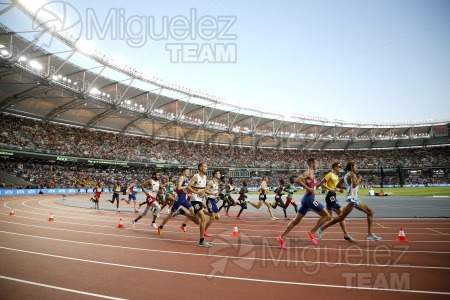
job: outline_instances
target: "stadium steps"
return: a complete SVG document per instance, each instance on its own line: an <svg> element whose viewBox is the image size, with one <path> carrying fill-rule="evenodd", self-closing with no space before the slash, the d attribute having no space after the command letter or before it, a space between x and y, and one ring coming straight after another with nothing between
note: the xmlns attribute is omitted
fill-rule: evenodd
<svg viewBox="0 0 450 300"><path fill-rule="evenodd" d="M12 184L16 186L32 186L32 184L22 179L7 173L5 171L1 170L0 171L0 178L7 182Z"/></svg>

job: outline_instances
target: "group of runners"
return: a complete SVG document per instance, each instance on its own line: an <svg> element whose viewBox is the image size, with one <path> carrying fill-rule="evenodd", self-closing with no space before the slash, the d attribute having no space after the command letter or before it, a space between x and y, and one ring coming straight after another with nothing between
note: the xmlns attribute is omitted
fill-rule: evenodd
<svg viewBox="0 0 450 300"><path fill-rule="evenodd" d="M362 177L358 172L356 164L352 162L348 162L344 170L346 175L339 179L339 174L342 167L340 163L334 162L331 167L331 171L320 181L316 180L315 172L317 168L317 162L313 157L307 160L308 169L297 178L291 177L287 185L283 179L275 190L275 200L271 204L267 199L268 183L268 176L264 176L260 185L258 203L247 201L247 181L243 181L236 201L230 194L236 190L232 177L225 183L225 178L218 169L212 172L212 177L209 181L207 177L208 166L202 162L198 166L198 173L190 177L190 172L188 168L183 169L177 182L173 175L168 178L161 178L160 171L155 171L150 179L140 185L147 198L136 208L136 195L138 186L135 181L127 190L129 200L124 199L128 204L133 200L135 213L142 205L146 205L145 210L135 219L131 221L134 228L137 222L151 211L153 216L152 227L158 230L158 234L162 237L164 227L169 220L179 214L184 215L185 219L180 228L186 234L189 220L199 226L199 246L210 247L212 243L205 241L205 237L212 237L208 230L214 221L220 219L220 210L225 207L225 216L230 217L229 210L231 206L241 206L236 219L241 221L241 215L249 204L258 209L265 203L272 220L277 220L272 211L279 206L283 209L285 219L289 220L286 210L291 203L296 212L296 216L277 239L282 249L286 249L286 237L293 228L299 224L308 211L312 210L320 216L317 223L307 234L313 244L317 244L327 228L337 223L341 226L345 240L353 243L357 240L349 235L346 226L345 219L354 208L363 212L367 215L368 232L367 239L376 240L382 240L372 232L373 210L365 203L358 198L358 190ZM326 207L315 199L315 191L319 186L328 191L326 197ZM293 198L296 184L302 186L305 191L299 208ZM118 210L120 186L116 185L113 189L113 199L108 201L112 203L116 201ZM346 205L342 208L337 199L337 193L347 190L345 199ZM161 224L157 226L156 222L161 210L167 206L168 212ZM95 190L96 194L97 208L101 190L101 186L98 182ZM287 193L286 202L281 197ZM222 206L216 205L222 199ZM333 211L337 217L332 218Z"/></svg>

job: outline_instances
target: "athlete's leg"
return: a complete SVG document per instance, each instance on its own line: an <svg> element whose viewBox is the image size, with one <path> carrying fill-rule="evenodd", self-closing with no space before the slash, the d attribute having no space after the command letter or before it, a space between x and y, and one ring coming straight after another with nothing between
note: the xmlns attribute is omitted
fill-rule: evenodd
<svg viewBox="0 0 450 300"><path fill-rule="evenodd" d="M275 219L275 215L274 217L272 210L272 207L269 202L268 200L264 200L264 203L267 207L270 215L272 219ZM261 201L260 202L261 204Z"/></svg>
<svg viewBox="0 0 450 300"><path fill-rule="evenodd" d="M259 200L257 204L255 204L252 202L247 202L256 208L258 209L262 206L263 202L263 200Z"/></svg>
<svg viewBox="0 0 450 300"><path fill-rule="evenodd" d="M146 215L147 215L148 211L150 210L151 206L152 205L148 204L147 205L143 213L139 215L136 219L132 220L133 226L133 228L135 223L136 223L142 218Z"/></svg>
<svg viewBox="0 0 450 300"><path fill-rule="evenodd" d="M205 232L206 222L206 218L204 214L203 210L199 210L196 214L195 212L196 224L200 225L199 226L200 232L200 240L203 241L204 234Z"/></svg>
<svg viewBox="0 0 450 300"><path fill-rule="evenodd" d="M350 213L353 209L354 205L351 203L349 203L343 208L341 214L338 216L334 218L329 222L327 223L322 227L323 229L324 230L333 225L337 223L345 220L345 219Z"/></svg>
<svg viewBox="0 0 450 300"><path fill-rule="evenodd" d="M194 213L194 209L195 208L191 207L189 209L190 214L185 213L185 218L186 216L185 223L183 223L184 227L186 226L186 221L187 223L189 219L191 221L193 222L197 225L199 224L197 219Z"/></svg>
<svg viewBox="0 0 450 300"><path fill-rule="evenodd" d="M241 206L240 210L236 218L240 218L240 216L244 209L245 208Z"/></svg>
<svg viewBox="0 0 450 300"><path fill-rule="evenodd" d="M317 222L316 224L310 232L312 234L313 234L326 222L332 219L331 218L331 217L327 210L324 207L323 209L319 211L320 212L315 211L320 217Z"/></svg>
<svg viewBox="0 0 450 300"><path fill-rule="evenodd" d="M357 209L365 213L366 213L367 217L368 229L368 234L372 234L372 230L373 216L373 211L368 205L361 201L358 204Z"/></svg>
<svg viewBox="0 0 450 300"><path fill-rule="evenodd" d="M220 214L218 213L209 213L208 216L209 214L209 219L205 226L205 233L206 233L208 229L214 221L215 220L219 220L220 218Z"/></svg>
<svg viewBox="0 0 450 300"><path fill-rule="evenodd" d="M303 219L304 215L299 213L298 213L295 218L295 219L291 221L281 235L282 238L284 239L294 227L298 225L301 220Z"/></svg>
<svg viewBox="0 0 450 300"><path fill-rule="evenodd" d="M292 202L292 204L294 207L296 213L298 213L298 207L296 203Z"/></svg>
<svg viewBox="0 0 450 300"><path fill-rule="evenodd" d="M171 219L173 215L173 211L169 211L171 212L163 219L163 221L159 227L161 228L159 229L163 229L163 227L170 219L170 217Z"/></svg>
<svg viewBox="0 0 450 300"><path fill-rule="evenodd" d="M282 207L284 213L285 219L288 219L286 210L288 205L284 203L282 199L280 198L276 198L277 207L278 206Z"/></svg>
<svg viewBox="0 0 450 300"><path fill-rule="evenodd" d="M344 234L344 236L348 236L348 235L345 219L341 221L340 220L339 224ZM337 215L337 216L341 215L342 211L341 209L336 209L335 212ZM332 213L333 212L329 211L330 215L332 215Z"/></svg>

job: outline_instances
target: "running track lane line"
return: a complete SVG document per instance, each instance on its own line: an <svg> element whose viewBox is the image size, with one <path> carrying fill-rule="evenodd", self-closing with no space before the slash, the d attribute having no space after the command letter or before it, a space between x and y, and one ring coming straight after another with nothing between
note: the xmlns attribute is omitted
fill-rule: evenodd
<svg viewBox="0 0 450 300"><path fill-rule="evenodd" d="M140 240L150 240L152 241L157 240L169 242L189 243L190 244L196 243L198 241L188 240L190 241L182 240L162 238L142 237L128 235L112 234L100 232L78 231L80 230L65 229L48 227L44 226L30 225L5 221L0 220L0 223L5 223L19 225L36 228L40 228L52 230L61 231L80 233L96 235L102 235L118 237L125 238L132 238ZM280 245L256 244L255 243L249 244L239 243L235 243L213 242L219 245L224 245L252 247L280 248ZM428 251L422 250L416 251L412 250L408 250L409 253L426 253L449 254L450 252L446 251ZM351 245L346 249L327 247L325 244L326 250L346 251L353 250L360 251L360 249L352 249ZM1 233L5 233L28 236L39 238L48 239L53 239L48 237L28 235L17 233L10 232L6 231L0 231ZM312 244L308 246L290 247L289 250L312 248ZM378 252L383 250L378 249L374 249L362 248L364 252ZM403 253L403 250L389 249L388 248L387 252L396 252ZM418 243L428 243L431 241L412 241ZM341 239L326 239L329 241L335 241ZM61 240L63 241L74 242L78 241L65 240ZM163 252L168 252L170 251L157 250ZM277 237L267 237L274 239ZM216 235L220 237L222 235ZM322 247L317 249L323 249Z"/></svg>
<svg viewBox="0 0 450 300"><path fill-rule="evenodd" d="M390 227L386 227L380 224L381 223L375 223L382 228L386 228L385 229Z"/></svg>
<svg viewBox="0 0 450 300"><path fill-rule="evenodd" d="M86 227L105 228L116 228L116 225L112 226L108 225L101 225L82 223L78 223L55 220L54 223L66 224L73 225L81 225ZM16 215L13 217L18 218L40 221L47 220L49 217L41 218L35 218ZM140 231L149 231L146 229L134 229L131 227L129 227L125 222L124 227L125 230ZM272 232L276 230L255 230L246 228L241 231L254 231L261 232L261 231ZM293 234L306 233L303 229L298 228L298 231L292 230ZM224 231L226 230L233 231L229 228L221 227L214 227L215 230L220 230ZM179 227L178 225L166 224L165 226L177 229ZM112 223L117 224L117 221L100 221L103 223ZM408 235L424 235L424 233L408 233ZM88 221L97 221L94 217L93 219L81 219ZM187 232L188 235L198 235L198 233ZM427 242L450 242L450 241L424 241ZM352 226L353 229L363 228L367 228L366 226L362 227L356 227ZM323 239L328 240L342 241L342 239ZM342 233L339 231L332 231L331 234ZM431 229L429 228L420 227L418 228L412 228L415 229ZM247 235L249 238L258 237L260 236ZM392 232L393 237L397 235L397 231ZM166 231L170 233L175 233L179 231ZM8 216L8 213L0 213L2 215ZM384 239L384 241L396 241L394 240ZM437 232L441 235L447 233ZM440 229L450 229L445 227L443 228L437 228ZM412 242L423 242L421 241L409 241ZM21 225L26 225L21 223L15 223ZM9 222L7 221L0 221L1 222ZM33 225L27 225L28 226L35 226ZM275 231L278 233L281 231ZM273 236L274 239L277 236ZM390 228L389 226L385 228ZM68 217L69 219L72 217ZM48 216L48 214L45 215Z"/></svg>
<svg viewBox="0 0 450 300"><path fill-rule="evenodd" d="M0 279L2 279L14 281L43 287L53 289L64 291L91 296L100 298L118 300L126 300L123 298L119 298L103 295L86 292L65 288L60 287L51 285L44 284L36 282L29 281L16 278L9 277L0 275Z"/></svg>
<svg viewBox="0 0 450 300"><path fill-rule="evenodd" d="M231 259L252 260L256 261L280 263L280 262L307 263L318 265L322 265L321 264L337 266L368 267L391 268L401 268L424 269L429 269L450 270L450 267L423 266L406 264L379 264L357 263L349 263L321 261L296 260L280 259L274 257L268 258L233 256L228 256L212 254L207 254L183 252L178 252L174 251L150 249L131 247L113 245L105 244L101 244L86 242L66 240L46 237L42 237L23 234L1 231L0 233L6 233L14 235L37 238L48 240L72 243L76 244L97 246L102 247L106 247L139 251L164 253L167 254L183 255L198 256L224 258Z"/></svg>
<svg viewBox="0 0 450 300"><path fill-rule="evenodd" d="M450 234L446 233L433 229L429 228L427 228L428 230L444 235L448 235Z"/></svg>
<svg viewBox="0 0 450 300"><path fill-rule="evenodd" d="M250 278L235 277L219 275L213 275L214 278L245 281L267 283L281 284L305 286L321 287L346 289L365 290L384 292L397 292L410 293L427 294L450 295L450 293L446 292L415 290L380 289L376 288L352 286L334 285L321 284L298 282L281 281ZM57 258L82 262L119 267L142 270L183 275L211 278L211 274L206 274L187 272L176 271L151 268L119 264L90 260L81 259L72 257L61 256L29 251L11 248L3 247L0 246L1 249L25 253L37 255Z"/></svg>
<svg viewBox="0 0 450 300"><path fill-rule="evenodd" d="M191 244L198 242L194 240L182 240L172 239L157 237L141 237L129 235L116 234L100 232L85 231L69 229L56 228L44 226L32 225L11 222L0 220L0 223L5 223L19 225L36 228L40 228L59 231L82 233L96 235L102 235L141 240L157 240L169 242L186 243ZM259 244L251 243L253 244L214 242L218 245L223 245L225 244L234 246L249 247L258 247L277 248L281 247L278 245ZM421 251L408 250L408 252L413 253L431 253L446 254L450 253L450 252L446 251L431 251L419 250ZM450 241L413 241L413 243L450 243ZM349 251L351 248L352 250L351 245L346 249L326 247L330 250L345 251ZM310 246L298 247L290 247L287 249L291 250L311 248L311 244ZM375 252L382 251L379 249L372 249L364 248L363 250L366 252ZM402 250L389 249L385 251L394 252L405 252ZM325 239L328 241L339 241L342 239ZM0 231L0 232L13 234L12 232L4 231ZM261 236L248 236L258 238ZM266 237L269 238L274 239L277 237ZM355 251L360 251L360 249L356 249ZM42 238L47 238L45 237L38 236ZM323 249L322 247L316 249ZM133 230L139 230L138 228ZM218 236L224 236L219 234ZM389 239L384 241L390 241ZM396 242L393 239L392 242ZM14 233L15 234L21 234L19 233Z"/></svg>

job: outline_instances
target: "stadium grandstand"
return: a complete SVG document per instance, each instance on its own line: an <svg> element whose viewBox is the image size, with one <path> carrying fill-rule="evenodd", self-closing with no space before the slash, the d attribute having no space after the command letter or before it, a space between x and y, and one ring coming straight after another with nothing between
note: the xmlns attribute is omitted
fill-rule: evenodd
<svg viewBox="0 0 450 300"><path fill-rule="evenodd" d="M65 49L52 54L39 46L40 38L52 29L41 19L42 31L32 42L1 23L0 30L1 63L0 99L2 132L0 142L3 170L13 171L15 162L25 166L19 173L28 170L57 170L68 173L95 170L88 182L99 180L94 172L119 172L123 174L147 174L151 168L165 169L175 173L182 167L194 167L199 161L198 153L203 152L201 159L212 168L224 169L228 176L239 178L256 178L262 174L273 174L271 185L275 185L278 177L296 174L305 169L305 160L311 156L317 157L321 173L328 169L335 157L356 160L365 172L367 184L437 184L449 182L449 134L450 121L372 122L354 122L293 114L281 114L228 103L220 98L166 82L156 77L146 75L130 67L116 62L98 51L86 48L80 41L56 32L51 33ZM89 61L89 67L77 65L70 60L80 54ZM47 181L38 186L59 186L56 180L49 182L49 176L44 176ZM32 18L33 13L19 3L17 7ZM101 178L110 184L114 183L112 179ZM119 79L104 74L118 74ZM60 53L68 54L64 59Z"/></svg>

